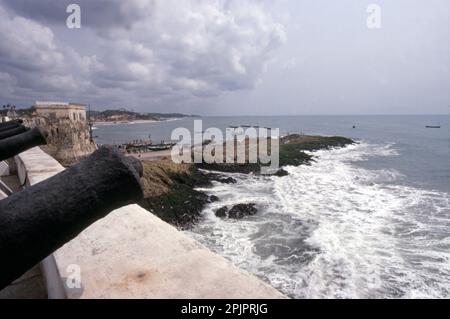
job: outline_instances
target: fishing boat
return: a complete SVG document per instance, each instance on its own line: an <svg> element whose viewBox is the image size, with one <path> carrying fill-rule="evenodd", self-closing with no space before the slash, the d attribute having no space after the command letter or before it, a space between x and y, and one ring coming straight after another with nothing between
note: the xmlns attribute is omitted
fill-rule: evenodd
<svg viewBox="0 0 450 319"><path fill-rule="evenodd" d="M152 151L157 151L168 150L172 149L175 144L176 146L176 143L164 143L160 144L154 145L149 145L147 146L147 150Z"/></svg>
<svg viewBox="0 0 450 319"><path fill-rule="evenodd" d="M121 148L125 149L127 152L132 153L139 153L148 152L159 151L168 150L172 149L175 144L176 146L176 143L167 143L163 141L162 140L160 144L155 144L150 140L148 141L136 140L125 144L123 144Z"/></svg>
<svg viewBox="0 0 450 319"><path fill-rule="evenodd" d="M269 130L273 130L271 129L273 128L267 127L256 125L243 125L239 126L228 126L228 128L236 129L243 128L261 128Z"/></svg>

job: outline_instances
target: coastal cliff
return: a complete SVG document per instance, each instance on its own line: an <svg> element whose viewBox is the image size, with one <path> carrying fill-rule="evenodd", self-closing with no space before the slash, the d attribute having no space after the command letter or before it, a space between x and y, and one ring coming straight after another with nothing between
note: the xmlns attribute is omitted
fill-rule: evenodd
<svg viewBox="0 0 450 319"><path fill-rule="evenodd" d="M174 164L170 158L164 158L157 161L143 161L144 172L143 181L145 198L139 204L167 222L181 229L188 229L201 219L201 213L205 205L218 199L209 196L196 189L210 186L214 180L224 183L236 183L233 177L221 175L219 172L253 174L258 174L261 168L260 164L208 164L204 163L198 164ZM314 160L314 156L305 152L346 146L355 142L351 139L336 136L332 137L300 135L294 134L280 139L280 168L274 175L281 177L287 175L282 166L291 166L306 165ZM241 217L249 212L254 213L250 207L231 207L231 215L227 207L223 212L222 216L237 216Z"/></svg>

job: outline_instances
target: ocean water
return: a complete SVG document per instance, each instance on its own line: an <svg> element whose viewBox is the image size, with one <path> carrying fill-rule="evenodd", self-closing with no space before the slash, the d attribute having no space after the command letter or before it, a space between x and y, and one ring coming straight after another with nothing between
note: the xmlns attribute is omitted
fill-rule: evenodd
<svg viewBox="0 0 450 319"><path fill-rule="evenodd" d="M295 298L450 298L450 116L299 116L295 117L231 117L203 118L204 128L247 124L276 127L282 132L333 135L340 135L352 138L359 143L345 148L314 152L315 160L310 166L286 167L289 175L283 178L232 174L239 183L232 185L217 183L202 191L218 196L220 200L205 207L203 220L193 229L187 233L238 266L258 276L289 296ZM169 140L171 131L178 126L193 129L193 118L170 122L99 127L95 132L100 143L116 143L138 138L145 138L151 133L154 140ZM240 203L257 203L258 214L238 221L219 219L214 214L215 210L225 205L231 206ZM442 129L425 129L426 125L440 124Z"/></svg>

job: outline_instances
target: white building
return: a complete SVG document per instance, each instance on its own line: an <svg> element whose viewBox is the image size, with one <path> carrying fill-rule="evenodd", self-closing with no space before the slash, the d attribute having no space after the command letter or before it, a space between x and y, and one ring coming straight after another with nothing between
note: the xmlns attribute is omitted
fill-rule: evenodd
<svg viewBox="0 0 450 319"><path fill-rule="evenodd" d="M57 121L61 119L64 120L69 120L72 122L86 123L87 120L86 115L86 106L82 104L69 103L65 102L56 102L40 101L36 101L34 106L35 112L35 116L38 118L42 118L48 122L52 123Z"/></svg>
<svg viewBox="0 0 450 319"><path fill-rule="evenodd" d="M47 139L48 144L42 148L62 163L68 165L75 163L96 150L96 144L91 140L89 125L86 113L86 106L82 104L63 102L36 101L32 118L33 125L43 127L48 131L49 135Z"/></svg>

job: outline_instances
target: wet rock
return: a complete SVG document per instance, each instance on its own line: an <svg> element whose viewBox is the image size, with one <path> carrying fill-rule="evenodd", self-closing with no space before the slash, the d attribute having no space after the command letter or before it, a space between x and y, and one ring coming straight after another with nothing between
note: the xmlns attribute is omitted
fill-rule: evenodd
<svg viewBox="0 0 450 319"><path fill-rule="evenodd" d="M217 196L213 195L211 195L209 199L211 203L212 202L216 202L220 200L219 199Z"/></svg>
<svg viewBox="0 0 450 319"><path fill-rule="evenodd" d="M256 204L252 203L248 203L250 204L239 204L234 206L230 209L226 206L222 207L215 212L216 217L225 218L227 217L231 219L241 219L247 216L251 216L256 214L257 212Z"/></svg>
<svg viewBox="0 0 450 319"><path fill-rule="evenodd" d="M281 177L289 175L289 174L286 170L282 169L279 169L274 175L274 176Z"/></svg>
<svg viewBox="0 0 450 319"><path fill-rule="evenodd" d="M257 213L256 204L251 203L249 204L239 204L234 206L228 213L228 217L234 219L240 219L244 217L254 215Z"/></svg>
<svg viewBox="0 0 450 319"><path fill-rule="evenodd" d="M229 207L225 206L221 208L216 211L215 214L218 217L223 218L227 217L228 209L228 208Z"/></svg>
<svg viewBox="0 0 450 319"><path fill-rule="evenodd" d="M237 183L236 179L235 179L231 177L225 177L218 179L218 181L224 183L229 184L233 184Z"/></svg>
<svg viewBox="0 0 450 319"><path fill-rule="evenodd" d="M236 179L235 179L231 177L227 177L219 174L213 173L209 173L205 175L212 181L215 181L227 184L233 184L237 183Z"/></svg>

